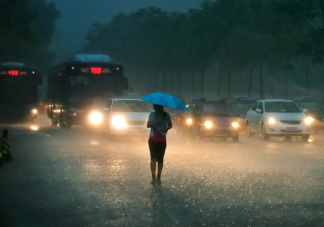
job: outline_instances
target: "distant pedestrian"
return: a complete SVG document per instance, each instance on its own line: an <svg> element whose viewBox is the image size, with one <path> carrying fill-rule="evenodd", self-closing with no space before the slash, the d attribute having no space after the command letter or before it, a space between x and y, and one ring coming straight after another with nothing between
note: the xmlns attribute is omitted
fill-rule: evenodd
<svg viewBox="0 0 324 227"><path fill-rule="evenodd" d="M8 161L13 160L11 153L10 145L9 134L8 130L6 129L4 129L2 134L1 143L0 147L1 146L0 150L3 160L7 160Z"/></svg>
<svg viewBox="0 0 324 227"><path fill-rule="evenodd" d="M151 158L151 164L152 182L151 180L152 185L158 184L159 186L161 183L161 175L163 167L163 163L166 147L166 135L168 130L172 128L172 124L171 119L169 113L165 112L163 106L161 105L154 104L154 108L155 112L150 113L147 125L148 128L151 128L149 140L149 146ZM158 164L158 170L157 179L155 174L156 172L156 161Z"/></svg>

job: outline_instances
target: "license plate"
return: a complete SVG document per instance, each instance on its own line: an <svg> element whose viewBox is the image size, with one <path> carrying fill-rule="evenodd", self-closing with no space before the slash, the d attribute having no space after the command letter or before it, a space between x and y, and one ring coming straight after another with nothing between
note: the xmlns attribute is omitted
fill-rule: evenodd
<svg viewBox="0 0 324 227"><path fill-rule="evenodd" d="M298 127L286 127L286 130L289 131L298 131Z"/></svg>

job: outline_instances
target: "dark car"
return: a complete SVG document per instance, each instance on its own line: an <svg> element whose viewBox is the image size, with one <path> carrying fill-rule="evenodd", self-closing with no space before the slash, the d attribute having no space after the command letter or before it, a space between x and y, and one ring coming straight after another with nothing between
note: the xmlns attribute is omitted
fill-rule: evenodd
<svg viewBox="0 0 324 227"><path fill-rule="evenodd" d="M301 97L303 98L299 98L295 99L295 102L299 105L301 109L307 109L306 115L312 118L313 120L312 125L311 127L314 132L316 132L320 130L324 130L324 103L319 99L318 99L311 97Z"/></svg>
<svg viewBox="0 0 324 227"><path fill-rule="evenodd" d="M207 101L200 103L196 105L193 111L192 124L192 130L191 130L193 137L198 136L203 139L208 137L211 138L222 138L225 140L230 137L236 142L239 140L239 125L236 118L239 117L234 114L229 104L225 104L225 100L213 101Z"/></svg>
<svg viewBox="0 0 324 227"><path fill-rule="evenodd" d="M235 100L231 100L229 103L235 115L236 113L238 116L237 120L240 126L240 130L243 131L245 131L246 127L246 115L247 111L251 108L256 101L256 100L247 96L237 96Z"/></svg>
<svg viewBox="0 0 324 227"><path fill-rule="evenodd" d="M169 112L173 121L173 125L175 129L179 132L184 133L184 134L191 133L192 120L193 116L192 113L194 109L195 106L199 103L203 102L205 99L206 98L195 97L191 97L193 98L183 100L184 103L188 109L187 111L178 110L174 112L171 111L171 113Z"/></svg>

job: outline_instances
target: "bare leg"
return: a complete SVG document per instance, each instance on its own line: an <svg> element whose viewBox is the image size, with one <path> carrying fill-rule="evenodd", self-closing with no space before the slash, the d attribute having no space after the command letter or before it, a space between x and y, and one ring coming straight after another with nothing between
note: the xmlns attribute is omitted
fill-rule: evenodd
<svg viewBox="0 0 324 227"><path fill-rule="evenodd" d="M163 163L158 163L158 176L161 176L161 174L163 167Z"/></svg>
<svg viewBox="0 0 324 227"><path fill-rule="evenodd" d="M153 159L151 161L151 167L152 177L154 173L155 176L156 168L156 161L157 160Z"/></svg>

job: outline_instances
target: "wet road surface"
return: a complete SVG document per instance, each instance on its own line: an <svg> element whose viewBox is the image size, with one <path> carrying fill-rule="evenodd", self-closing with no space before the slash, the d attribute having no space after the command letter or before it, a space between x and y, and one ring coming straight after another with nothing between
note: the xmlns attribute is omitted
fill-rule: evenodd
<svg viewBox="0 0 324 227"><path fill-rule="evenodd" d="M91 134L79 126L66 130L51 126L46 118L40 118L34 124L9 126L12 151L15 160L0 167L0 227L13 226L135 226L324 226L324 132L312 136L310 142L306 143L297 137L288 142L282 138L273 138L269 141L264 141L258 136L248 138L242 134L239 143L234 143L229 139L227 143L221 140L214 141L184 140L169 133L164 170L162 176L162 186L150 186L151 177L149 167L150 160L147 141L139 139L110 139L97 134Z"/></svg>

